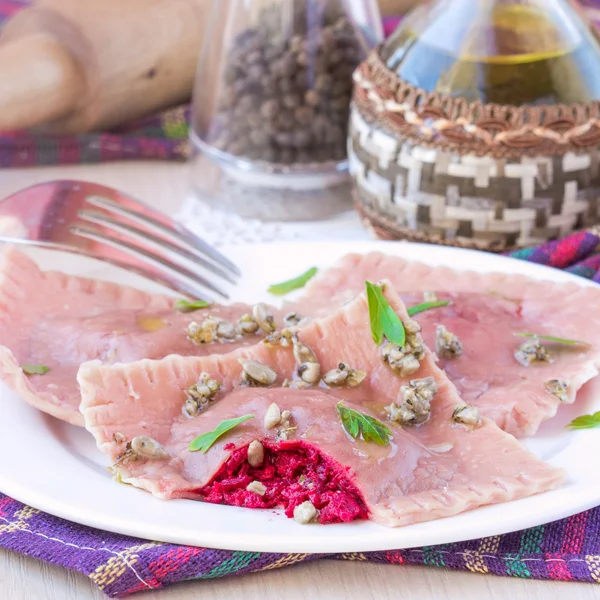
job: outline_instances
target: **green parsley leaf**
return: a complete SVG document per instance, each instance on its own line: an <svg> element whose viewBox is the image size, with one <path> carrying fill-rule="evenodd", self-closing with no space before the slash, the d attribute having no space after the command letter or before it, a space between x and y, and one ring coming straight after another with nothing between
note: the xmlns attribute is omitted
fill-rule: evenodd
<svg viewBox="0 0 600 600"><path fill-rule="evenodd" d="M254 418L254 414L249 414L241 417L222 421L213 431L200 435L189 443L188 450L192 452L200 451L206 453L215 442L223 435L232 429L236 427L245 421Z"/></svg>
<svg viewBox="0 0 600 600"><path fill-rule="evenodd" d="M451 304L451 301L432 301L430 302L425 302L411 307L406 309L410 317L416 314L432 309L447 306Z"/></svg>
<svg viewBox="0 0 600 600"><path fill-rule="evenodd" d="M347 407L340 403L335 406L341 418L342 424L345 430L353 439L357 439L360 433L364 442L371 442L383 446L388 445L390 441L389 436L393 433L383 423L372 417L356 411Z"/></svg>
<svg viewBox="0 0 600 600"><path fill-rule="evenodd" d="M42 365L31 364L21 365L21 369L28 375L42 375L48 372L50 369L49 367Z"/></svg>
<svg viewBox="0 0 600 600"><path fill-rule="evenodd" d="M317 267L312 267L302 274L292 279L276 284L271 285L268 289L268 292L274 295L284 295L294 290L304 287L309 280L315 276L318 271Z"/></svg>
<svg viewBox="0 0 600 600"><path fill-rule="evenodd" d="M209 307L211 306L211 303L201 300L188 301L184 299L176 300L174 307L177 311L186 313Z"/></svg>
<svg viewBox="0 0 600 600"><path fill-rule="evenodd" d="M600 411L599 411L591 415L584 415L577 418L572 421L567 427L573 429L589 429L593 428L600 427Z"/></svg>
<svg viewBox="0 0 600 600"><path fill-rule="evenodd" d="M529 338L536 337L540 339L561 344L570 345L582 345L590 347L592 345L587 342L575 340L566 339L558 337L552 336L542 335L530 333L515 333L516 336Z"/></svg>
<svg viewBox="0 0 600 600"><path fill-rule="evenodd" d="M376 344L381 344L384 336L391 342L399 346L404 346L406 339L405 329L403 323L385 298L381 287L370 282L365 282L371 329L373 339Z"/></svg>

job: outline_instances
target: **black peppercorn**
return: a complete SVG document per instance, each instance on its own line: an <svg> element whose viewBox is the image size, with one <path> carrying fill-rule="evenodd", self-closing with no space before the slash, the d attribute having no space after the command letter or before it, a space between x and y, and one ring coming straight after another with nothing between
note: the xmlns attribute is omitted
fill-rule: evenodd
<svg viewBox="0 0 600 600"><path fill-rule="evenodd" d="M282 99L283 105L289 108L296 108L300 106L301 102L301 97L297 94L291 93L286 95Z"/></svg>
<svg viewBox="0 0 600 600"><path fill-rule="evenodd" d="M315 107L319 104L320 100L320 96L318 92L312 89L306 92L304 98L305 102L308 106Z"/></svg>
<svg viewBox="0 0 600 600"><path fill-rule="evenodd" d="M299 124L304 125L309 125L314 117L314 110L309 106L299 106L295 109L294 114L295 119Z"/></svg>
<svg viewBox="0 0 600 600"><path fill-rule="evenodd" d="M263 117L268 119L276 116L280 108L280 104L278 100L274 98L265 101L262 105L260 111Z"/></svg>

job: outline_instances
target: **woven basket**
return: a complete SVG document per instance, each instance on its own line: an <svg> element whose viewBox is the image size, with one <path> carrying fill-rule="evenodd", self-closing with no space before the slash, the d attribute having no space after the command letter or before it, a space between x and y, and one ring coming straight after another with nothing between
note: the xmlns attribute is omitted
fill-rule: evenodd
<svg viewBox="0 0 600 600"><path fill-rule="evenodd" d="M355 206L362 217L378 236L387 239L405 239L475 248L498 252L544 242L599 223L600 171L600 103L538 107L519 107L471 103L414 88L385 67L376 48L356 72L348 142L349 167L354 183Z"/></svg>

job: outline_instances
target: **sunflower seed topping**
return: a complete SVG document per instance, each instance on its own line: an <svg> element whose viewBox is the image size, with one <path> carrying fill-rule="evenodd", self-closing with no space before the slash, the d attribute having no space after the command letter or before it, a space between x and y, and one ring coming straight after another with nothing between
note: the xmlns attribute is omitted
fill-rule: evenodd
<svg viewBox="0 0 600 600"><path fill-rule="evenodd" d="M339 363L338 368L328 371L323 377L323 383L329 386L334 387L345 385L349 375L349 371L345 363Z"/></svg>
<svg viewBox="0 0 600 600"><path fill-rule="evenodd" d="M270 309L266 304L262 303L257 303L253 308L253 312L252 316L257 323L261 330L267 334L270 334L274 332L276 328L274 322L274 317Z"/></svg>
<svg viewBox="0 0 600 600"><path fill-rule="evenodd" d="M556 397L562 402L569 402L569 397L568 392L569 382L564 380L556 379L545 382L545 388L548 393Z"/></svg>
<svg viewBox="0 0 600 600"><path fill-rule="evenodd" d="M189 418L192 418L198 415L202 409L200 407L199 403L194 399L190 397L187 397L184 403L182 411L184 415Z"/></svg>
<svg viewBox="0 0 600 600"><path fill-rule="evenodd" d="M313 350L307 345L301 342L298 338L297 334L295 332L292 336L293 350L294 356L298 365L305 363L318 363L318 360Z"/></svg>
<svg viewBox="0 0 600 600"><path fill-rule="evenodd" d="M314 385L320 380L321 374L321 369L316 355L312 349L298 339L297 329L282 330L282 335L285 334L291 341L293 348L293 352L297 367L297 374L302 382L309 385ZM302 390L302 386L294 385L295 381L286 381L286 387L295 387Z"/></svg>
<svg viewBox="0 0 600 600"><path fill-rule="evenodd" d="M187 336L190 341L197 345L206 344L222 341L230 341L236 339L236 332L233 324L222 319L213 316L209 316L200 324L193 320L187 327Z"/></svg>
<svg viewBox="0 0 600 600"><path fill-rule="evenodd" d="M268 408L265 414L264 421L264 425L265 429L271 429L280 423L281 417L281 412L279 407L276 403L272 403Z"/></svg>
<svg viewBox="0 0 600 600"><path fill-rule="evenodd" d="M275 331L267 336L263 339L263 343L272 348L278 347L282 345L282 336L280 331Z"/></svg>
<svg viewBox="0 0 600 600"><path fill-rule="evenodd" d="M401 387L398 401L385 408L391 420L407 425L418 425L426 422L429 418L431 410L431 402L437 391L437 383L433 377L426 377L426 378L411 380L408 385Z"/></svg>
<svg viewBox="0 0 600 600"><path fill-rule="evenodd" d="M357 387L363 382L367 375L366 371L358 370L351 369L348 377L346 381L346 387L351 388Z"/></svg>
<svg viewBox="0 0 600 600"><path fill-rule="evenodd" d="M318 362L305 362L300 364L297 370L297 373L301 380L310 385L316 384L319 381L321 373L321 369Z"/></svg>
<svg viewBox="0 0 600 600"><path fill-rule="evenodd" d="M249 492L255 493L261 496L262 496L266 493L267 489L264 485L264 484L258 481L252 481L245 489Z"/></svg>
<svg viewBox="0 0 600 600"><path fill-rule="evenodd" d="M272 403L266 411L264 419L264 425L265 429L272 429L277 428L276 433L276 437L277 441L283 441L287 440L289 435L296 431L297 427L291 425L291 420L292 416L290 410L285 410L281 412L278 404Z"/></svg>
<svg viewBox="0 0 600 600"><path fill-rule="evenodd" d="M280 331L275 331L267 336L262 342L271 347L281 347L286 348L292 346L292 339L293 335L297 332L297 328L291 327L293 328L285 328Z"/></svg>
<svg viewBox="0 0 600 600"><path fill-rule="evenodd" d="M407 336L407 340L413 347L422 346L423 342L419 334L421 333L422 329L418 322L414 320L409 318L404 321L403 323Z"/></svg>
<svg viewBox="0 0 600 600"><path fill-rule="evenodd" d="M401 347L390 342L385 342L381 348L381 354L384 361L388 363L391 369L400 377L407 377L417 372L420 367L420 362L425 356L424 342L420 334L421 328L417 322L411 319L406 319L403 324L405 329L406 335L405 345Z"/></svg>
<svg viewBox="0 0 600 600"><path fill-rule="evenodd" d="M119 465L125 465L129 463L138 459L138 455L134 452L131 446L131 442L127 442L124 451L119 454L116 458L113 468L114 469Z"/></svg>
<svg viewBox="0 0 600 600"><path fill-rule="evenodd" d="M248 314L243 314L238 320L235 327L237 333L242 336L255 334L258 330L259 326L257 322L253 317Z"/></svg>
<svg viewBox="0 0 600 600"><path fill-rule="evenodd" d="M112 437L114 442L118 444L120 444L124 443L126 439L124 435L125 434L123 434L119 432L114 432Z"/></svg>
<svg viewBox="0 0 600 600"><path fill-rule="evenodd" d="M466 404L458 404L452 414L452 420L457 423L464 425L471 428L475 428L481 425L481 418L477 408Z"/></svg>
<svg viewBox="0 0 600 600"><path fill-rule="evenodd" d="M228 340L232 340L236 338L236 333L235 326L231 323L227 321L223 320L218 323L216 334L219 339Z"/></svg>
<svg viewBox="0 0 600 600"><path fill-rule="evenodd" d="M387 362L392 370L401 377L407 377L417 372L420 367L419 359L415 354L413 348L406 344L403 348L389 342L385 342L380 351L384 361Z"/></svg>
<svg viewBox="0 0 600 600"><path fill-rule="evenodd" d="M277 373L270 367L253 359L238 359L238 361L242 367L242 384L246 385L267 387L274 384L277 379Z"/></svg>
<svg viewBox="0 0 600 600"><path fill-rule="evenodd" d="M305 501L295 507L293 512L294 520L300 524L308 524L315 520L318 514L317 510L313 504L309 501Z"/></svg>
<svg viewBox="0 0 600 600"><path fill-rule="evenodd" d="M198 382L189 387L186 391L186 398L183 409L183 414L191 418L194 417L207 407L207 406L214 398L216 394L221 388L221 384L215 380L206 372L202 372L199 377Z"/></svg>
<svg viewBox="0 0 600 600"><path fill-rule="evenodd" d="M131 442L131 449L135 455L142 458L153 459L163 459L171 457L160 444L155 440L147 436L142 435L134 437Z"/></svg>
<svg viewBox="0 0 600 600"><path fill-rule="evenodd" d="M292 312L284 315L284 323L286 327L292 327L297 326L305 319L296 313Z"/></svg>
<svg viewBox="0 0 600 600"><path fill-rule="evenodd" d="M327 372L323 377L323 383L328 386L333 387L339 387L344 386L349 388L356 387L363 381L366 376L366 372L352 369L347 363L341 362L336 369L333 369Z"/></svg>
<svg viewBox="0 0 600 600"><path fill-rule="evenodd" d="M251 467L255 468L259 467L263 464L264 458L264 448L261 442L257 440L253 440L248 447L247 456L247 460Z"/></svg>
<svg viewBox="0 0 600 600"><path fill-rule="evenodd" d="M440 358L449 359L455 358L461 356L463 352L462 344L457 336L449 331L448 331L446 327L442 325L438 325L436 328L435 345L437 354Z"/></svg>
<svg viewBox="0 0 600 600"><path fill-rule="evenodd" d="M297 430L297 427L288 426L284 426L277 430L277 435L276 437L277 441L284 441L288 440L288 438L293 432Z"/></svg>
<svg viewBox="0 0 600 600"><path fill-rule="evenodd" d="M534 336L522 343L514 354L514 357L521 366L529 366L535 362L552 362L552 356L548 349L544 346L542 344L537 336Z"/></svg>
<svg viewBox="0 0 600 600"><path fill-rule="evenodd" d="M187 328L187 337L195 344L213 343L217 337L217 328L220 321L210 315L200 324L195 321L190 322Z"/></svg>

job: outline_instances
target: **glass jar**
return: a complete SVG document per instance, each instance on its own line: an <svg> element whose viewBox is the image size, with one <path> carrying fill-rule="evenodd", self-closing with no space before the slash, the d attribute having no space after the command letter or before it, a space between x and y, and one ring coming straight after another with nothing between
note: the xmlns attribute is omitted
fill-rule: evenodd
<svg viewBox="0 0 600 600"><path fill-rule="evenodd" d="M235 211L238 215L266 220L303 220L324 218L351 207L351 197L347 169L346 139L353 72L372 47L382 39L382 28L376 0L214 0L196 77L191 119L191 139L194 150L193 182L200 199L218 208Z"/></svg>

